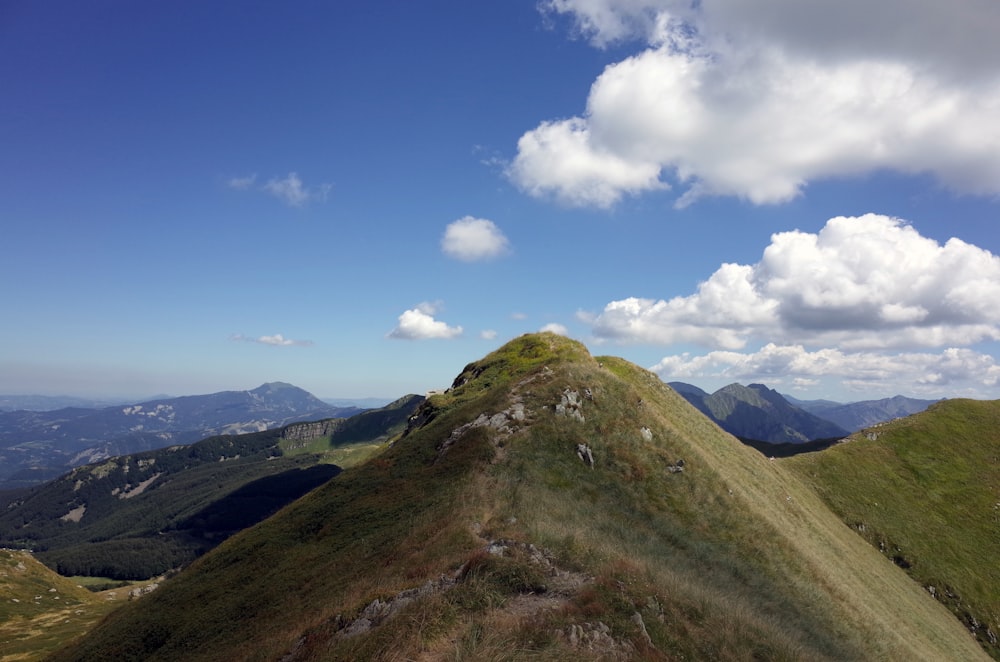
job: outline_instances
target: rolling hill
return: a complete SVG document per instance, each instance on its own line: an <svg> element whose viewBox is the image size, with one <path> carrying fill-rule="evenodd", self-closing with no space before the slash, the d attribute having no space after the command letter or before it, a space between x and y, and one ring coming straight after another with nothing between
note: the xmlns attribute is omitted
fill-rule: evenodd
<svg viewBox="0 0 1000 662"><path fill-rule="evenodd" d="M784 463L771 461L718 428L654 375L615 357L592 358L581 344L549 333L520 337L462 371L448 392L428 399L411 419L406 433L383 452L346 471L259 524L233 536L144 599L116 611L83 639L54 655L53 660L254 660L471 659L956 660L989 659L964 627L925 590L849 528Z"/></svg>
<svg viewBox="0 0 1000 662"><path fill-rule="evenodd" d="M0 549L0 645L0 660L8 662L38 659L88 631L106 615L130 599L131 586L95 592L86 589L75 579L61 576L43 565L28 552L18 550Z"/></svg>

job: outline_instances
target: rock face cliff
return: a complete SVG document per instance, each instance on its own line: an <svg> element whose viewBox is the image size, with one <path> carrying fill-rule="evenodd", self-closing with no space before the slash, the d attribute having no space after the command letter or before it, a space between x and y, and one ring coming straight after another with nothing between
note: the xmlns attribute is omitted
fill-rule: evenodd
<svg viewBox="0 0 1000 662"><path fill-rule="evenodd" d="M312 422L292 424L283 429L280 437L291 442L301 442L314 439L318 437L324 437L332 434L343 427L347 419L341 418L336 418Z"/></svg>

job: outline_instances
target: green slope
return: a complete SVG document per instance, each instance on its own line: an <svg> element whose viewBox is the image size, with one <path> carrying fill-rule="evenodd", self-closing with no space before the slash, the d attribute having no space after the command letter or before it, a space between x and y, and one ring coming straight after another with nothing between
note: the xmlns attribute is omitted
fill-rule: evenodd
<svg viewBox="0 0 1000 662"><path fill-rule="evenodd" d="M615 358L592 359L580 344L548 333L521 337L463 370L452 390L425 403L413 420L414 427L389 449L322 486L268 520L229 539L140 603L117 611L83 641L52 658L137 660L594 659L974 660L986 657L958 622L901 571L852 532L791 473L720 430L652 374Z"/></svg>
<svg viewBox="0 0 1000 662"><path fill-rule="evenodd" d="M903 567L918 582L950 608L995 658L1000 659L997 638L1000 634L1000 401L949 400L932 405L927 411L865 430L852 436L848 442L818 453L787 460L789 466L814 486L834 511L871 543Z"/></svg>

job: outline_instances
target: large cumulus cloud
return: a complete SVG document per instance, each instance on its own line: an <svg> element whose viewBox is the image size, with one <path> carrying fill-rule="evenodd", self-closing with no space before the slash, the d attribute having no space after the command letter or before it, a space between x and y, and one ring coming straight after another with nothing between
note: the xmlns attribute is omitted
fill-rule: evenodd
<svg viewBox="0 0 1000 662"><path fill-rule="evenodd" d="M1000 194L1000 89L1000 5L990 0L958 0L952 3L887 0L875 6L855 0L833 3L816 0L766 0L760 3L713 0L692 3L675 0L551 0L543 5L551 12L571 16L580 33L599 46L636 38L645 44L640 52L606 68L592 86L583 116L543 122L523 135L507 173L516 184L533 195L554 197L569 205L613 206L623 195L680 185L679 207L706 195L734 195L759 204L783 202L797 195L810 180L890 169L908 173L930 173L954 191Z"/></svg>
<svg viewBox="0 0 1000 662"><path fill-rule="evenodd" d="M793 231L774 234L758 263L751 265L725 264L700 285L694 294L659 300L632 298L610 302L592 321L595 336L626 342L695 343L714 349L735 350L755 341L831 346L849 350L962 346L1000 337L1000 258L978 247L953 238L943 245L922 235L900 219L872 214L830 219L819 233Z"/></svg>

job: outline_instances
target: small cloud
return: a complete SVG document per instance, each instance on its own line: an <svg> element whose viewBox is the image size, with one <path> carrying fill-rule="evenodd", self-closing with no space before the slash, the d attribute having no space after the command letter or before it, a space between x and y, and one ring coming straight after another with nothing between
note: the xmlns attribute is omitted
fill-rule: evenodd
<svg viewBox="0 0 1000 662"><path fill-rule="evenodd" d="M263 186L263 190L282 200L292 207L301 207L312 201L325 202L329 192L332 188L332 184L323 184L317 187L307 188L295 172L291 172L284 179L272 178Z"/></svg>
<svg viewBox="0 0 1000 662"><path fill-rule="evenodd" d="M230 339L237 342L245 342L261 344L273 346L297 346L301 347L312 346L314 343L310 340L296 340L284 337L281 333L273 335L265 335L254 338L245 336L242 334L233 334Z"/></svg>
<svg viewBox="0 0 1000 662"><path fill-rule="evenodd" d="M325 202L332 188L332 184L326 183L313 187L306 186L296 172L290 172L287 176L280 178L276 177L272 178L262 185L258 186L256 173L247 176L230 178L227 182L228 187L235 190L246 191L254 190L267 193L293 207L302 207L311 202Z"/></svg>
<svg viewBox="0 0 1000 662"><path fill-rule="evenodd" d="M227 184L229 188L240 190L249 190L255 185L257 174L252 174L244 177L235 177L228 180Z"/></svg>
<svg viewBox="0 0 1000 662"><path fill-rule="evenodd" d="M490 220L466 216L448 225L441 241L441 248L446 255L463 261L470 262L495 258L505 254L509 252L509 243L507 239L497 226Z"/></svg>
<svg viewBox="0 0 1000 662"><path fill-rule="evenodd" d="M540 332L551 332L559 335L566 336L570 335L569 334L568 330L564 325L556 323L550 323L543 326L540 330Z"/></svg>
<svg viewBox="0 0 1000 662"><path fill-rule="evenodd" d="M497 336L497 331L491 329L487 329L480 332L480 338L486 340L494 340Z"/></svg>
<svg viewBox="0 0 1000 662"><path fill-rule="evenodd" d="M528 319L528 314L521 312L515 312L510 315L512 320L522 321Z"/></svg>
<svg viewBox="0 0 1000 662"><path fill-rule="evenodd" d="M425 302L412 309L404 311L398 318L398 325L386 336L395 339L413 340L434 339L452 339L462 335L464 329L460 326L452 327L441 321L437 321L434 317L440 305Z"/></svg>

